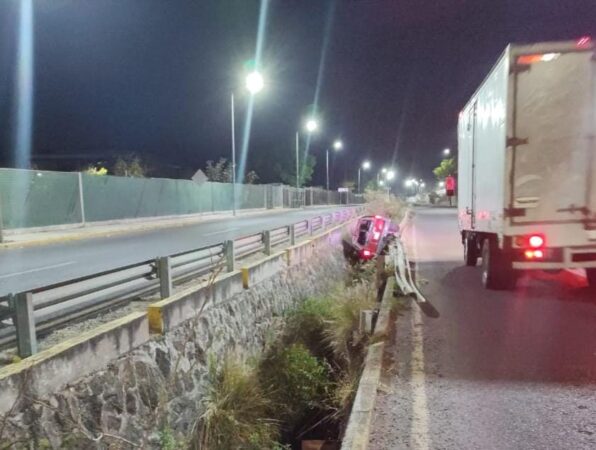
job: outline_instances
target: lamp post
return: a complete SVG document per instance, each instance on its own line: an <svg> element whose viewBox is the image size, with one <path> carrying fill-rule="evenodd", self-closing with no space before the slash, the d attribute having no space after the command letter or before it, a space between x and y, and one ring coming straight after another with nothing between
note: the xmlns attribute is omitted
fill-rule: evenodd
<svg viewBox="0 0 596 450"><path fill-rule="evenodd" d="M327 149L326 152L326 186L328 192L330 189L329 165L329 149ZM334 141L333 146L334 151L340 151L343 147L343 142L339 139Z"/></svg>
<svg viewBox="0 0 596 450"><path fill-rule="evenodd" d="M372 164L368 161L364 161L360 167L358 169L358 192L361 193L362 193L361 188L361 168L362 170L366 170L370 169L371 165Z"/></svg>
<svg viewBox="0 0 596 450"><path fill-rule="evenodd" d="M232 203L233 215L236 216L236 199L237 195L236 190L236 153L235 130L235 101L234 92L232 91L230 96L231 118L231 136L232 158L232 197L233 195ZM262 90L264 86L264 80L261 74L256 70L251 72L246 76L245 83L246 88L249 92L253 96Z"/></svg>
<svg viewBox="0 0 596 450"><path fill-rule="evenodd" d="M448 148L445 148L443 151L443 155L445 156L449 156L451 152L452 151Z"/></svg>

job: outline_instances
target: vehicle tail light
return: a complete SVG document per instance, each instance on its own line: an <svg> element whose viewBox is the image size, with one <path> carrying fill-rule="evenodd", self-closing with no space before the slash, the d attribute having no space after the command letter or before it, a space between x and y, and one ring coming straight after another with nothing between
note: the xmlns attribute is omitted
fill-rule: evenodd
<svg viewBox="0 0 596 450"><path fill-rule="evenodd" d="M545 242L545 239L543 235L539 235L537 234L535 235L530 235L528 239L528 243L531 248L538 249L544 246Z"/></svg>
<svg viewBox="0 0 596 450"><path fill-rule="evenodd" d="M380 232L379 231L375 231L373 234L373 238L375 241L379 240L380 236Z"/></svg>
<svg viewBox="0 0 596 450"><path fill-rule="evenodd" d="M384 221L381 217L376 216L375 225L375 229L379 231L380 231L383 229Z"/></svg>
<svg viewBox="0 0 596 450"><path fill-rule="evenodd" d="M524 253L525 257L530 260L535 259L543 259L544 257L544 252L541 250L526 250Z"/></svg>
<svg viewBox="0 0 596 450"><path fill-rule="evenodd" d="M368 250L364 250L363 249L362 254L364 257L368 257L371 256L371 252Z"/></svg>
<svg viewBox="0 0 596 450"><path fill-rule="evenodd" d="M592 42L592 41L591 37L587 36L584 36L577 40L576 45L577 47L581 48L585 48L590 46Z"/></svg>

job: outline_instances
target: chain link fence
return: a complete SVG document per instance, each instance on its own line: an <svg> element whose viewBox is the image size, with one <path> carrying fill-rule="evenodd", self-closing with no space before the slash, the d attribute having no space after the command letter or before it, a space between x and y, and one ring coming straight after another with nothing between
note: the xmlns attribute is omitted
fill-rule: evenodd
<svg viewBox="0 0 596 450"><path fill-rule="evenodd" d="M0 230L45 227L59 225L72 225L96 222L229 211L233 209L234 188L232 184L209 182L197 184L189 180L103 176L75 173L12 169L0 169ZM236 209L285 208L332 204L346 204L361 203L362 199L349 193L328 192L319 188L298 188L281 185L246 185L236 184Z"/></svg>

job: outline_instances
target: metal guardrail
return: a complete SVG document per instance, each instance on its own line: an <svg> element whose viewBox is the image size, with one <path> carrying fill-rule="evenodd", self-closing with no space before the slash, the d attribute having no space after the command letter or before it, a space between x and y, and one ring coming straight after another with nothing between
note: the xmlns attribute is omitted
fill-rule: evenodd
<svg viewBox="0 0 596 450"><path fill-rule="evenodd" d="M289 225L241 237L234 240L150 260L139 263L25 292L16 293L0 300L0 347L16 342L20 357L29 356L37 352L37 336L49 333L54 329L141 296L159 292L162 299L172 295L174 284L179 284L194 278L207 275L216 270L233 271L238 260L259 253L271 254L273 248L285 245L294 245L298 239L335 224L345 222L355 217L362 211L362 207L353 207L305 220Z"/></svg>
<svg viewBox="0 0 596 450"><path fill-rule="evenodd" d="M403 295L410 296L419 303L427 303L426 299L419 289L412 273L410 262L403 244L399 238L397 238L390 250L393 257L393 261L395 270L395 275L396 281Z"/></svg>

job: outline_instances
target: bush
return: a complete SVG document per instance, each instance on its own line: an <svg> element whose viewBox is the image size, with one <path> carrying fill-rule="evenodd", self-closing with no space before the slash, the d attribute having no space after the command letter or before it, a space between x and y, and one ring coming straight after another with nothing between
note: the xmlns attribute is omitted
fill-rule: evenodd
<svg viewBox="0 0 596 450"><path fill-rule="evenodd" d="M329 375L326 365L319 359L312 355L303 344L293 344L288 347L271 348L269 353L263 360L260 367L261 379L273 396L274 404L279 405L281 416L290 426L294 426L311 412L321 409L327 402L330 386Z"/></svg>
<svg viewBox="0 0 596 450"><path fill-rule="evenodd" d="M343 365L349 371L358 370L363 360L365 346L368 336L359 331L360 311L374 309L376 305L375 290L370 282L364 281L334 294L330 317L325 330L326 341L332 350L338 363Z"/></svg>
<svg viewBox="0 0 596 450"><path fill-rule="evenodd" d="M286 345L290 345L294 343L302 343L316 356L321 358L330 356L328 347L325 343L324 339L326 326L331 317L333 299L329 297L318 297L314 298L308 298L295 309L289 312L286 317L286 323L284 333L282 340Z"/></svg>
<svg viewBox="0 0 596 450"><path fill-rule="evenodd" d="M266 392L263 391L255 370L249 368L245 365L226 359L220 370L216 369L214 361L210 359L207 384L207 393L203 401L204 412L199 421L192 448L196 449L217 450L240 449L255 450L276 448L279 434L279 428L278 421L270 419L272 404Z"/></svg>

